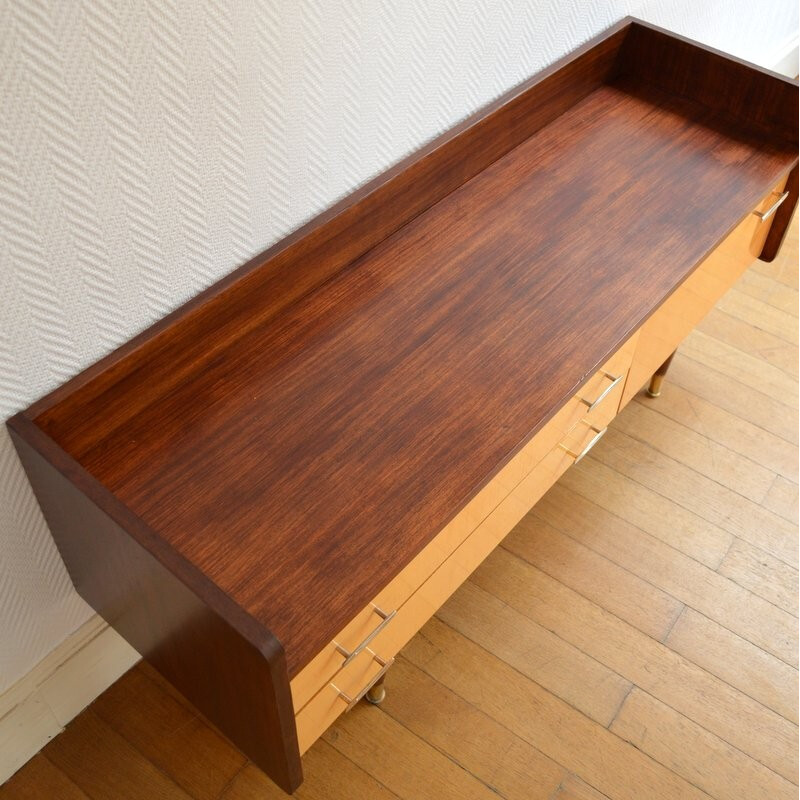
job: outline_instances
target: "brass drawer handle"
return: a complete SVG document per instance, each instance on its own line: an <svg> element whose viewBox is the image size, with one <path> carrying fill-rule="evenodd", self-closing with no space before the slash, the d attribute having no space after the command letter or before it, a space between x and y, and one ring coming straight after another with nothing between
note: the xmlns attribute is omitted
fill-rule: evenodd
<svg viewBox="0 0 800 800"><path fill-rule="evenodd" d="M606 388L594 401L590 401L587 399L579 396L578 399L588 407L588 411L590 412L599 405L614 388L617 385L623 380L624 374L618 376L614 376L604 370L602 373L604 377L610 380L611 382Z"/></svg>
<svg viewBox="0 0 800 800"><path fill-rule="evenodd" d="M338 693L339 698L347 703L347 711L351 710L367 693L384 675L394 662L394 658L385 661L375 654L373 651L369 650L372 655L374 660L380 664L381 668L378 672L359 692L355 697L351 697L345 692L338 688L335 684L331 683L331 685Z"/></svg>
<svg viewBox="0 0 800 800"><path fill-rule="evenodd" d="M600 429L590 424L585 420L580 420L589 426L590 429L596 433L580 453L576 453L560 442L559 446L567 452L567 454L574 458L574 463L581 461L605 434L609 428L607 427Z"/></svg>
<svg viewBox="0 0 800 800"><path fill-rule="evenodd" d="M773 205L769 207L766 211L762 212L755 210L752 213L756 215L762 222L772 216L789 195L789 191L784 191L779 197ZM773 192L773 194L777 194L777 192Z"/></svg>
<svg viewBox="0 0 800 800"><path fill-rule="evenodd" d="M397 611L385 612L374 604L372 604L372 609L382 620L365 638L357 647L350 651L334 640L334 644L338 652L345 656L341 666L343 668L367 647L367 646L386 626L396 615Z"/></svg>

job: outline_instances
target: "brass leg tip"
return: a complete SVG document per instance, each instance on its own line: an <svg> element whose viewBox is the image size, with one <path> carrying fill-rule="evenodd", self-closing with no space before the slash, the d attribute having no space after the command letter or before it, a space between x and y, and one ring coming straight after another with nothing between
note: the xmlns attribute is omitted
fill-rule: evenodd
<svg viewBox="0 0 800 800"><path fill-rule="evenodd" d="M380 686L374 687L366 693L365 698L368 702L374 705L380 705L385 698L386 694L385 686Z"/></svg>
<svg viewBox="0 0 800 800"><path fill-rule="evenodd" d="M654 399L660 396L663 382L663 375L655 374L652 377L647 388L647 394Z"/></svg>

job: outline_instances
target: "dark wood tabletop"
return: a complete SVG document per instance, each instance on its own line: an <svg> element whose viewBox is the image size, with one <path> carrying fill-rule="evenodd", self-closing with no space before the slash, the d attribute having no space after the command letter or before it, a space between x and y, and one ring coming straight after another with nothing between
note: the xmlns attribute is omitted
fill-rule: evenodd
<svg viewBox="0 0 800 800"><path fill-rule="evenodd" d="M292 676L404 566L684 278L791 166L797 153L738 128L709 108L626 78L598 88L565 113L308 294L205 352L177 326L172 344L184 347L189 364L176 359L177 384L157 353L128 372L125 359L115 367L119 377L97 395L90 383L37 416L37 424L160 536L269 629L283 645ZM216 328L213 319L201 335L213 343Z"/></svg>

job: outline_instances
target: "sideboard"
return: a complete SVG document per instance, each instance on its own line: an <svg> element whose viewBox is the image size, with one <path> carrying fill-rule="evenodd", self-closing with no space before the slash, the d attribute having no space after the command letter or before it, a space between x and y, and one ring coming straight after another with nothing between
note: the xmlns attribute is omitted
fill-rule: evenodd
<svg viewBox="0 0 800 800"><path fill-rule="evenodd" d="M280 786L291 793L302 781L301 756L336 718L364 696L377 703L395 655L561 475L599 440L616 414L649 381L654 395L677 345L755 258L774 258L798 199L797 83L629 17L445 133L9 421L12 437L77 591L164 676Z"/></svg>

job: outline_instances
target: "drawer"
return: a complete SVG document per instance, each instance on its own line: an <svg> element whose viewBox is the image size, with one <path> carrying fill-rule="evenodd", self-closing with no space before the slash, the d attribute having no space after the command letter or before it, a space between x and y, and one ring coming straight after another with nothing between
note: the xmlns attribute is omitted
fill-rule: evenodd
<svg viewBox="0 0 800 800"><path fill-rule="evenodd" d="M394 657L527 513L530 509L576 459L599 438L599 431L587 423L578 422L544 457L407 600L392 619L372 640L369 646L337 673L295 716L301 755L328 728L330 724L366 691L391 664ZM616 397L621 396L621 386Z"/></svg>
<svg viewBox="0 0 800 800"><path fill-rule="evenodd" d="M385 668L391 665L393 658L382 659L371 647L361 652L311 699L295 716L299 750L301 755L321 736L340 714L352 707L381 675Z"/></svg>
<svg viewBox="0 0 800 800"><path fill-rule="evenodd" d="M622 399L622 407L640 390L658 368L758 256L764 243L773 217L763 220L751 212L735 229L659 308L642 326L629 377ZM783 187L783 181L757 205L755 210L763 212L774 204Z"/></svg>
<svg viewBox="0 0 800 800"><path fill-rule="evenodd" d="M564 435L583 419L600 428L604 427L616 414L635 346L635 337L626 342L609 360L582 385L579 391L442 530L336 637L291 680L291 688L294 710L298 711L342 669L363 651L384 628L395 625L393 619L396 611L412 594L500 504L561 439Z"/></svg>

